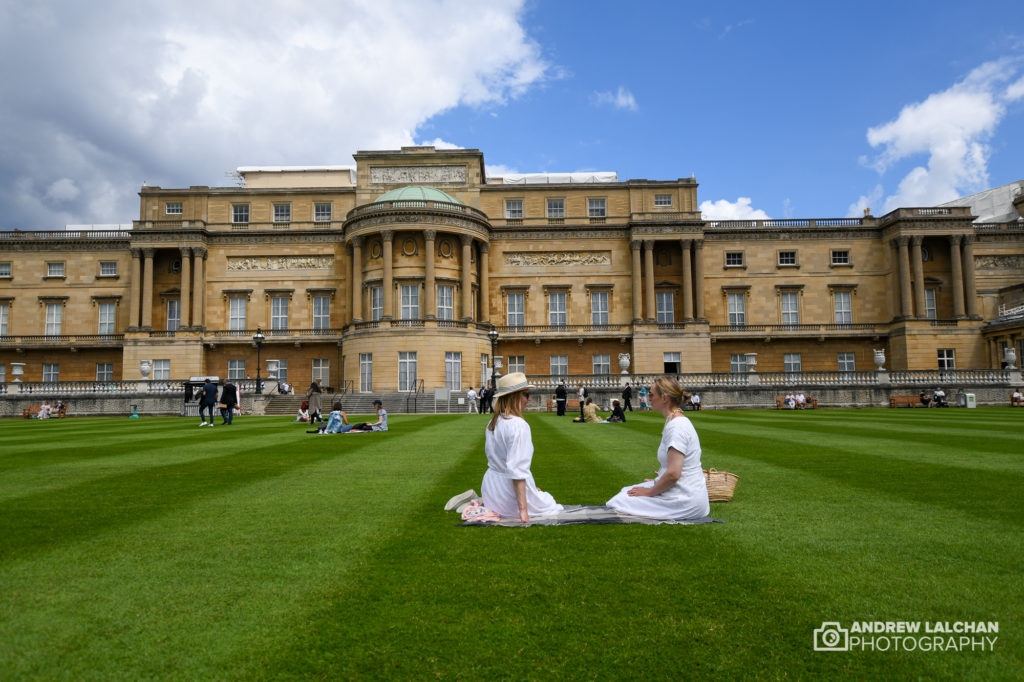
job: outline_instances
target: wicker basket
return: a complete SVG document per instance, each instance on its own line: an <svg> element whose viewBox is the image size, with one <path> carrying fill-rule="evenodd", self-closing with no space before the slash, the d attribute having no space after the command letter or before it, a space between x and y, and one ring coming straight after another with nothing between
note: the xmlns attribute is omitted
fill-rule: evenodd
<svg viewBox="0 0 1024 682"><path fill-rule="evenodd" d="M730 472L720 471L713 468L708 470L703 471L707 485L709 500L711 502L727 502L731 501L738 481L738 476Z"/></svg>

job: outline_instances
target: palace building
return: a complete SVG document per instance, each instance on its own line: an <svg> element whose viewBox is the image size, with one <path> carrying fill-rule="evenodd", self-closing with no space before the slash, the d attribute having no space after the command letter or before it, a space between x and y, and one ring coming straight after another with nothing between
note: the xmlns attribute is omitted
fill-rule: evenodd
<svg viewBox="0 0 1024 682"><path fill-rule="evenodd" d="M892 369L1000 368L1008 347L1024 356L1024 181L941 206L900 208L880 217L727 221L701 219L695 179L621 181L614 173L487 176L480 150L409 147L397 151L358 151L353 167L239 168L240 187L141 188L139 216L130 229L0 232L0 382L16 364L26 381L104 381L140 379L140 362L149 360L154 380L206 375L241 379L257 376L256 329L263 330L260 375L281 377L301 388L312 380L358 392L392 392L480 386L492 357L492 328L504 371L523 371L532 377L619 374L619 354L630 354L630 373L709 373L757 371L849 371L874 369L873 350L882 348Z"/></svg>

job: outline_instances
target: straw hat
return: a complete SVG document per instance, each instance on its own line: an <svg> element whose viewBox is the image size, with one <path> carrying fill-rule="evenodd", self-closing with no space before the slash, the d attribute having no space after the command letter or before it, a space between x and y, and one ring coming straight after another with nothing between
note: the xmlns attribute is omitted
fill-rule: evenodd
<svg viewBox="0 0 1024 682"><path fill-rule="evenodd" d="M528 383L526 375L520 372L514 372L499 378L494 396L495 398L512 393L525 390L533 389L535 387Z"/></svg>

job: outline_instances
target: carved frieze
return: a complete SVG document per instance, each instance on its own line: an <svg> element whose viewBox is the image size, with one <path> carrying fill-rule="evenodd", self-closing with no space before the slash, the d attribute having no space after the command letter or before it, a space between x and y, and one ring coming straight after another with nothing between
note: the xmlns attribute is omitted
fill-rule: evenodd
<svg viewBox="0 0 1024 682"><path fill-rule="evenodd" d="M975 255L975 267L980 270L1014 271L1018 273L1024 270L1024 255Z"/></svg>
<svg viewBox="0 0 1024 682"><path fill-rule="evenodd" d="M611 251L549 251L547 252L507 252L503 253L505 264L514 267L550 266L574 266L611 265Z"/></svg>
<svg viewBox="0 0 1024 682"><path fill-rule="evenodd" d="M289 270L332 270L334 266L334 255L314 255L312 256L229 256L227 269L229 272L236 271L266 271Z"/></svg>
<svg viewBox="0 0 1024 682"><path fill-rule="evenodd" d="M371 184L453 184L466 182L466 166L391 166L389 167L371 167Z"/></svg>

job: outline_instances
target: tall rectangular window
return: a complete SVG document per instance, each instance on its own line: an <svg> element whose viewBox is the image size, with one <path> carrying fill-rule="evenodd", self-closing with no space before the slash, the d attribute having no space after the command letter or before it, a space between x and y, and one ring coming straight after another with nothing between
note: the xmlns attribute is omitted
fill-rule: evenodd
<svg viewBox="0 0 1024 682"><path fill-rule="evenodd" d="M848 324L852 323L852 300L851 292L847 291L837 291L834 293L835 315L835 320L836 324Z"/></svg>
<svg viewBox="0 0 1024 682"><path fill-rule="evenodd" d="M153 379L158 380L168 380L171 378L170 371L170 359L157 359L153 361Z"/></svg>
<svg viewBox="0 0 1024 682"><path fill-rule="evenodd" d="M270 378L274 378L280 381L287 381L288 371L288 359L267 359L267 373Z"/></svg>
<svg viewBox="0 0 1024 682"><path fill-rule="evenodd" d="M747 359L747 354L732 354L730 357L730 372L737 373L747 372L748 368Z"/></svg>
<svg viewBox="0 0 1024 682"><path fill-rule="evenodd" d="M800 323L799 314L799 294L796 292L782 292L781 297L782 325L797 325Z"/></svg>
<svg viewBox="0 0 1024 682"><path fill-rule="evenodd" d="M437 315L439 320L454 320L454 287L449 285L442 285L437 288L438 294L438 308Z"/></svg>
<svg viewBox="0 0 1024 682"><path fill-rule="evenodd" d="M116 319L116 304L111 302L106 303L100 303L98 306L99 310L98 329L97 333L101 335L109 335L115 333Z"/></svg>
<svg viewBox="0 0 1024 682"><path fill-rule="evenodd" d="M167 202L165 205L165 215L183 215L183 202Z"/></svg>
<svg viewBox="0 0 1024 682"><path fill-rule="evenodd" d="M802 359L800 353L784 353L784 372L802 372Z"/></svg>
<svg viewBox="0 0 1024 682"><path fill-rule="evenodd" d="M420 289L419 285L401 285L401 319L408 320L415 320L420 318L419 297Z"/></svg>
<svg viewBox="0 0 1024 682"><path fill-rule="evenodd" d="M113 363L96 363L95 381L113 381Z"/></svg>
<svg viewBox="0 0 1024 682"><path fill-rule="evenodd" d="M937 353L938 365L938 369L943 370L956 370L955 349L938 349Z"/></svg>
<svg viewBox="0 0 1024 682"><path fill-rule="evenodd" d="M59 303L46 303L45 335L60 335L62 332L62 322L63 304Z"/></svg>
<svg viewBox="0 0 1024 682"><path fill-rule="evenodd" d="M837 357L837 365L839 371L855 371L855 354L851 352L840 352Z"/></svg>
<svg viewBox="0 0 1024 682"><path fill-rule="evenodd" d="M330 358L313 358L311 367L312 380L317 382L324 386L330 385Z"/></svg>
<svg viewBox="0 0 1024 682"><path fill-rule="evenodd" d="M5 303L0 303L0 336L7 336L9 333L8 329L9 317L9 304Z"/></svg>
<svg viewBox="0 0 1024 682"><path fill-rule="evenodd" d="M271 297L271 329L276 330L283 330L288 328L288 307L289 301L288 297L281 296Z"/></svg>
<svg viewBox="0 0 1024 682"><path fill-rule="evenodd" d="M677 352L663 352L663 369L666 374L676 374L681 373L681 353Z"/></svg>
<svg viewBox="0 0 1024 682"><path fill-rule="evenodd" d="M445 352L445 366L446 388L456 391L461 390L462 385L461 372L461 352Z"/></svg>
<svg viewBox="0 0 1024 682"><path fill-rule="evenodd" d="M314 330L322 330L330 328L330 296L312 296L313 310L312 322Z"/></svg>
<svg viewBox="0 0 1024 682"><path fill-rule="evenodd" d="M314 205L314 222L328 222L332 220L332 204L329 202L316 202Z"/></svg>
<svg viewBox="0 0 1024 682"><path fill-rule="evenodd" d="M360 378L359 391L365 393L373 392L373 368L372 353L361 353L359 356L359 374Z"/></svg>
<svg viewBox="0 0 1024 682"><path fill-rule="evenodd" d="M521 219L524 217L523 200L519 199L505 200L505 219Z"/></svg>
<svg viewBox="0 0 1024 682"><path fill-rule="evenodd" d="M654 207L672 207L672 194L656 194L654 197Z"/></svg>
<svg viewBox="0 0 1024 682"><path fill-rule="evenodd" d="M734 326L740 326L745 325L745 294L741 293L728 293L727 297L729 325Z"/></svg>
<svg viewBox="0 0 1024 682"><path fill-rule="evenodd" d="M402 392L411 392L416 390L417 376L417 352L399 352L399 375L398 390Z"/></svg>
<svg viewBox="0 0 1024 682"><path fill-rule="evenodd" d="M236 331L247 330L246 319L247 297L231 297L229 300L229 329Z"/></svg>
<svg viewBox="0 0 1024 682"><path fill-rule="evenodd" d="M228 379L234 381L242 380L246 378L245 360L241 359L228 359Z"/></svg>
<svg viewBox="0 0 1024 682"><path fill-rule="evenodd" d="M925 317L932 320L937 319L936 296L936 288L925 288Z"/></svg>
<svg viewBox="0 0 1024 682"><path fill-rule="evenodd" d="M592 357L592 368L593 374L610 374L611 370L610 359L610 354L594 354Z"/></svg>
<svg viewBox="0 0 1024 682"><path fill-rule="evenodd" d="M250 214L248 204L232 204L232 222L237 224L248 223Z"/></svg>
<svg viewBox="0 0 1024 682"><path fill-rule="evenodd" d="M565 215L565 200L561 198L556 199L547 199L547 210L546 212L547 218L564 219Z"/></svg>
<svg viewBox="0 0 1024 682"><path fill-rule="evenodd" d="M564 376L568 374L568 355L551 355L549 359L550 375Z"/></svg>
<svg viewBox="0 0 1024 682"><path fill-rule="evenodd" d="M517 372L526 374L525 355L511 355L507 357L508 372L513 373Z"/></svg>
<svg viewBox="0 0 1024 682"><path fill-rule="evenodd" d="M507 325L514 327L523 326L525 323L525 293L509 293L507 296Z"/></svg>
<svg viewBox="0 0 1024 682"><path fill-rule="evenodd" d="M166 322L166 330L173 331L180 329L180 299L167 299Z"/></svg>
<svg viewBox="0 0 1024 682"><path fill-rule="evenodd" d="M553 326L563 326L567 324L567 308L566 310L567 294L564 292L550 292L549 297L549 324Z"/></svg>
<svg viewBox="0 0 1024 682"><path fill-rule="evenodd" d="M60 368L59 363L43 363L42 381L47 382L55 382L59 381Z"/></svg>
<svg viewBox="0 0 1024 682"><path fill-rule="evenodd" d="M591 293L591 301L592 325L607 325L609 322L609 292L605 291L595 291Z"/></svg>
<svg viewBox="0 0 1024 682"><path fill-rule="evenodd" d="M370 302L371 320L376 321L381 320L383 316L383 287L379 286L370 287Z"/></svg>
<svg viewBox="0 0 1024 682"><path fill-rule="evenodd" d="M606 199L602 198L598 198L594 199L588 199L588 216L591 218L602 218L606 217Z"/></svg>
<svg viewBox="0 0 1024 682"><path fill-rule="evenodd" d="M674 323L674 297L673 292L656 292L656 315L658 323Z"/></svg>

